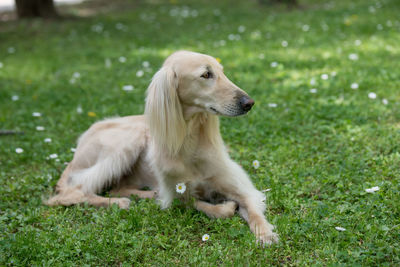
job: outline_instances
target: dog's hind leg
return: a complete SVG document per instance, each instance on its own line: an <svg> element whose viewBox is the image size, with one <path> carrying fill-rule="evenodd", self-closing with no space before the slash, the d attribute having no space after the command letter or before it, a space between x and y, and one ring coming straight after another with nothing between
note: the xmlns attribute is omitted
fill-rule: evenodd
<svg viewBox="0 0 400 267"><path fill-rule="evenodd" d="M232 201L227 201L223 203L219 204L212 204L204 201L198 200L197 200L194 205L197 210L204 212L208 216L212 218L228 218L233 216L237 207L237 206L236 202Z"/></svg>
<svg viewBox="0 0 400 267"><path fill-rule="evenodd" d="M122 188L112 189L110 192L111 195L114 196L128 197L132 195L135 195L139 197L140 198L155 198L157 192L152 190L148 191L144 190L140 190L134 187L120 187Z"/></svg>
<svg viewBox="0 0 400 267"><path fill-rule="evenodd" d="M44 203L50 206L54 206L58 205L69 206L76 204L83 203L87 203L94 206L99 207L108 207L113 204L117 204L120 208L125 209L129 208L130 200L127 198L109 198L103 197L93 194L85 194L80 188L76 187L74 188L70 188L52 197Z"/></svg>

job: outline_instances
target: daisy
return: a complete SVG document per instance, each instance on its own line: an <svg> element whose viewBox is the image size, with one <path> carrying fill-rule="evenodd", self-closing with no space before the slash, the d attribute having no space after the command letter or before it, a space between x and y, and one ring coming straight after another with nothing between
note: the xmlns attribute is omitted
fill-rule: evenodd
<svg viewBox="0 0 400 267"><path fill-rule="evenodd" d="M309 90L311 94L312 93L314 93L312 94L317 93L317 89L315 88L313 88Z"/></svg>
<svg viewBox="0 0 400 267"><path fill-rule="evenodd" d="M346 229L342 227L336 227L334 228L338 231L346 231Z"/></svg>
<svg viewBox="0 0 400 267"><path fill-rule="evenodd" d="M355 90L359 88L359 87L358 83L352 83L351 85L351 89L354 89Z"/></svg>
<svg viewBox="0 0 400 267"><path fill-rule="evenodd" d="M316 85L316 82L315 78L312 78L310 81L310 85Z"/></svg>
<svg viewBox="0 0 400 267"><path fill-rule="evenodd" d="M14 47L9 47L8 49L8 53L12 54L16 52L14 51L16 51Z"/></svg>
<svg viewBox="0 0 400 267"><path fill-rule="evenodd" d="M36 126L36 130L39 131L43 131L46 129L42 126Z"/></svg>
<svg viewBox="0 0 400 267"><path fill-rule="evenodd" d="M281 42L282 47L287 47L288 46L288 42L284 40L284 41Z"/></svg>
<svg viewBox="0 0 400 267"><path fill-rule="evenodd" d="M49 143L53 141L52 140L51 138L45 138L44 141L45 143Z"/></svg>
<svg viewBox="0 0 400 267"><path fill-rule="evenodd" d="M258 169L260 165L260 164L258 160L254 160L252 163L252 164L254 168L254 169Z"/></svg>
<svg viewBox="0 0 400 267"><path fill-rule="evenodd" d="M22 153L23 153L23 149L21 148L17 148L16 147L15 152L19 154Z"/></svg>
<svg viewBox="0 0 400 267"><path fill-rule="evenodd" d="M275 103L269 103L268 106L272 108L276 108L278 105Z"/></svg>
<svg viewBox="0 0 400 267"><path fill-rule="evenodd" d="M358 55L354 53L350 53L352 54L349 54L348 58L351 60L355 61L359 59Z"/></svg>
<svg viewBox="0 0 400 267"><path fill-rule="evenodd" d="M306 32L309 31L310 27L310 26L305 24L305 25L302 26L302 30Z"/></svg>
<svg viewBox="0 0 400 267"><path fill-rule="evenodd" d="M142 77L144 75L144 71L142 70L140 70L136 72L136 76L138 77Z"/></svg>
<svg viewBox="0 0 400 267"><path fill-rule="evenodd" d="M246 29L246 27L242 25L241 24L238 28L238 32L243 33Z"/></svg>
<svg viewBox="0 0 400 267"><path fill-rule="evenodd" d="M48 156L52 159L55 159L59 156L56 154L52 154Z"/></svg>
<svg viewBox="0 0 400 267"><path fill-rule="evenodd" d="M142 65L144 68L148 68L150 65L151 64L147 61L144 61L142 64Z"/></svg>
<svg viewBox="0 0 400 267"><path fill-rule="evenodd" d="M204 241L204 242L209 240L210 236L208 234L204 234L202 237L202 241Z"/></svg>
<svg viewBox="0 0 400 267"><path fill-rule="evenodd" d="M178 183L176 186L176 192L181 193L179 194L183 194L186 190L186 185L183 183Z"/></svg>
<svg viewBox="0 0 400 267"><path fill-rule="evenodd" d="M11 99L13 100L11 101L18 101L19 100L19 96L17 95L13 95Z"/></svg>
<svg viewBox="0 0 400 267"><path fill-rule="evenodd" d="M387 99L382 99L382 103L385 105L387 105L389 103Z"/></svg>
<svg viewBox="0 0 400 267"><path fill-rule="evenodd" d="M0 68L3 68L3 64L4 63L0 62Z"/></svg>
<svg viewBox="0 0 400 267"><path fill-rule="evenodd" d="M328 74L322 74L321 77L321 79L326 80L330 77L329 76Z"/></svg>
<svg viewBox="0 0 400 267"><path fill-rule="evenodd" d="M33 112L32 115L34 117L40 117L41 115L41 113L37 112Z"/></svg>
<svg viewBox="0 0 400 267"><path fill-rule="evenodd" d="M125 85L121 88L125 91L131 91L135 88L131 85Z"/></svg>
<svg viewBox="0 0 400 267"><path fill-rule="evenodd" d="M80 76L81 76L79 72L74 72L73 75L74 78L80 78Z"/></svg>
<svg viewBox="0 0 400 267"><path fill-rule="evenodd" d="M110 68L112 64L111 60L108 58L106 58L105 61L105 66L106 68Z"/></svg>
<svg viewBox="0 0 400 267"><path fill-rule="evenodd" d="M124 63L127 61L126 57L121 56L120 58L119 56L119 62Z"/></svg>
<svg viewBox="0 0 400 267"><path fill-rule="evenodd" d="M80 114L84 111L83 110L81 106L78 106L76 110L77 113Z"/></svg>
<svg viewBox="0 0 400 267"><path fill-rule="evenodd" d="M360 46L362 44L361 40L355 40L354 44L357 46Z"/></svg>
<svg viewBox="0 0 400 267"><path fill-rule="evenodd" d="M377 96L376 93L372 92L371 91L368 95L369 98L372 99L376 99Z"/></svg>
<svg viewBox="0 0 400 267"><path fill-rule="evenodd" d="M270 66L274 68L278 66L278 63L276 62L271 62Z"/></svg>
<svg viewBox="0 0 400 267"><path fill-rule="evenodd" d="M380 188L377 186L374 187L366 189L364 190L368 193L373 193L379 190Z"/></svg>

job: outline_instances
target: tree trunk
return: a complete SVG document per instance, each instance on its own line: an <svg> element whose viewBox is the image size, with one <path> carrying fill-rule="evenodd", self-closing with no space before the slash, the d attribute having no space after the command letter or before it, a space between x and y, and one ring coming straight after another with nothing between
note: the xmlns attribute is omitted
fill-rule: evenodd
<svg viewBox="0 0 400 267"><path fill-rule="evenodd" d="M55 8L53 0L15 0L16 2L17 14L19 18L31 18L35 17L50 18L55 18L59 17L59 16Z"/></svg>

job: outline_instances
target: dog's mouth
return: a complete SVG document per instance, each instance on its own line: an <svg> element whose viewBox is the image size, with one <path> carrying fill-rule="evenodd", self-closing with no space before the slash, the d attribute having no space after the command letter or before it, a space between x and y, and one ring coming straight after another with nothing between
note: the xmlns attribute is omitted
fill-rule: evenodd
<svg viewBox="0 0 400 267"><path fill-rule="evenodd" d="M221 114L217 109L213 107L209 107L209 108L212 112L213 113L216 115Z"/></svg>
<svg viewBox="0 0 400 267"><path fill-rule="evenodd" d="M241 111L233 109L228 109L228 110L224 108L223 111L225 112L222 112L218 110L214 107L210 106L211 107L208 107L209 112L213 114L214 115L224 116L229 117L235 117L243 115L247 113L248 111L241 110Z"/></svg>

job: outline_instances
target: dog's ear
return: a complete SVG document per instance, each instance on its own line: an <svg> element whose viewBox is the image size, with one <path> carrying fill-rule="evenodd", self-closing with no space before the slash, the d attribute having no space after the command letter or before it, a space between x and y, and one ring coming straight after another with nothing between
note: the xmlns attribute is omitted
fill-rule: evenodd
<svg viewBox="0 0 400 267"><path fill-rule="evenodd" d="M186 124L183 116L182 109L178 95L177 89L178 87L178 77L172 68L164 66L155 74L148 88L147 93L145 113L150 127L151 135L159 148L160 147L166 152L171 155L175 155L180 149L186 135Z"/></svg>

